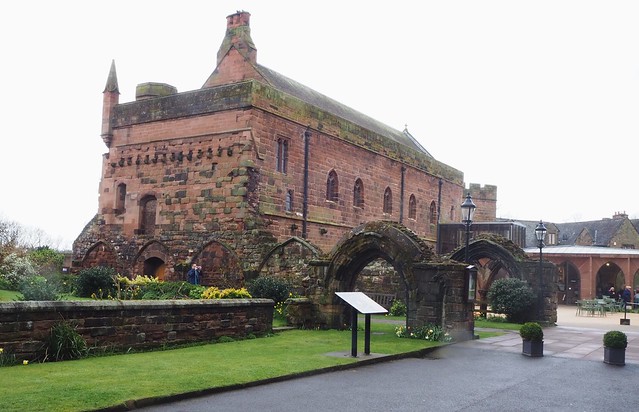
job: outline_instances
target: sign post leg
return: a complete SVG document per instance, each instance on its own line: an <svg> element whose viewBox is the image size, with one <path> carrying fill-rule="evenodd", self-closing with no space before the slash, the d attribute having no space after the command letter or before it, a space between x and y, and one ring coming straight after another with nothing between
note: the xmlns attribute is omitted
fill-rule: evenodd
<svg viewBox="0 0 639 412"><path fill-rule="evenodd" d="M351 356L353 357L357 357L357 331L358 325L357 327L358 319L358 311L354 308L353 307L351 311L352 313L351 323L352 333L352 343Z"/></svg>
<svg viewBox="0 0 639 412"><path fill-rule="evenodd" d="M370 343L371 323L371 315L369 314L365 314L365 355L370 355Z"/></svg>

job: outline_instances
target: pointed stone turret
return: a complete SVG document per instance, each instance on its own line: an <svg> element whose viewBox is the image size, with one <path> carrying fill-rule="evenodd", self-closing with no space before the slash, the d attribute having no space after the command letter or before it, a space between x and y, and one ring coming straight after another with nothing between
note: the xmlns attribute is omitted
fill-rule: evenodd
<svg viewBox="0 0 639 412"><path fill-rule="evenodd" d="M111 115L113 107L119 103L119 94L120 96L115 65L115 61L113 59L112 61L106 85L103 94L103 104L102 121L101 136L105 144L110 147L113 135L111 125Z"/></svg>
<svg viewBox="0 0 639 412"><path fill-rule="evenodd" d="M249 79L257 79L261 81L262 77L257 69L257 51L250 34L250 13L243 11L238 11L237 13L227 16L227 27L224 39L217 54L217 65L214 71L209 77L203 87L210 87L218 85L232 83Z"/></svg>

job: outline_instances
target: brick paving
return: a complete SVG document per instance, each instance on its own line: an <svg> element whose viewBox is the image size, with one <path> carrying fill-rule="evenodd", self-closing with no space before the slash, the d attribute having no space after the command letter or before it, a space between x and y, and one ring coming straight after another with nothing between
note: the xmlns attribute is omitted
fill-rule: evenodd
<svg viewBox="0 0 639 412"><path fill-rule="evenodd" d="M604 316L577 315L576 307L560 305L558 309L557 326L548 327L544 328L544 356L601 361L603 360L603 334L610 330L620 330L628 335L628 346L626 350L626 363L639 364L639 313L608 313ZM469 346L475 346L486 349L500 350L506 352L520 353L522 349L522 341L517 331L507 331L504 335L472 341L459 343L458 345ZM630 325L620 325L620 319L630 319Z"/></svg>

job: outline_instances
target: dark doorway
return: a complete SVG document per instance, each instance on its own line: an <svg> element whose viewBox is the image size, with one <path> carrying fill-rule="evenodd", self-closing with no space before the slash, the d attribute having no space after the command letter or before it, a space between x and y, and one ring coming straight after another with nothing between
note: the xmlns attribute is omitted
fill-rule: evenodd
<svg viewBox="0 0 639 412"><path fill-rule="evenodd" d="M164 280L165 274L165 268L166 266L164 261L156 257L152 257L144 261L144 276L155 277L161 280Z"/></svg>

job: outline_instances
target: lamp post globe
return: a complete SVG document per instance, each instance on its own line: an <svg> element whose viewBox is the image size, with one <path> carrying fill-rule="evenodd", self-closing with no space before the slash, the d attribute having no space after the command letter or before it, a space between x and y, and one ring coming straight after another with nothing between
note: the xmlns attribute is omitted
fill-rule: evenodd
<svg viewBox="0 0 639 412"><path fill-rule="evenodd" d="M538 317L540 321L542 321L544 312L543 304L544 300L543 293L543 265L542 261L543 259L542 250L544 246L544 241L547 230L541 219L539 223L535 229L535 233L536 239L538 243L539 253L539 270L538 277L539 275L538 287L539 289L538 294Z"/></svg>

